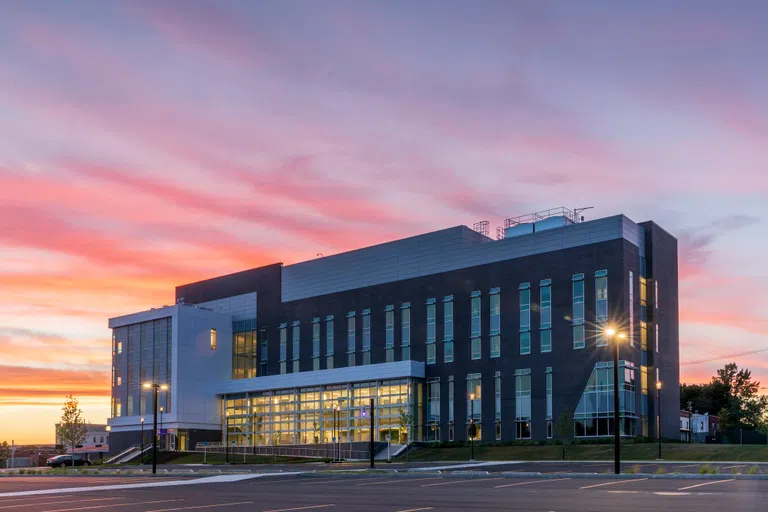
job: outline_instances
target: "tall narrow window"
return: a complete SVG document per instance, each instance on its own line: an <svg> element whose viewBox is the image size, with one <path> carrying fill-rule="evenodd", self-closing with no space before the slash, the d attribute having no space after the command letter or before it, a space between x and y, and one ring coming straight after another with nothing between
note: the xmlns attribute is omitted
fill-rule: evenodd
<svg viewBox="0 0 768 512"><path fill-rule="evenodd" d="M471 298L471 330L470 334L471 344L471 360L481 359L481 299L479 291L473 291Z"/></svg>
<svg viewBox="0 0 768 512"><path fill-rule="evenodd" d="M211 350L216 350L217 344L217 336L216 329L211 328L209 336L210 336L210 346Z"/></svg>
<svg viewBox="0 0 768 512"><path fill-rule="evenodd" d="M629 316L628 314L629 323L628 327L629 333L629 342L630 346L634 346L634 279L634 273L630 269L629 274L628 287L629 293L628 300Z"/></svg>
<svg viewBox="0 0 768 512"><path fill-rule="evenodd" d="M259 362L260 366L259 376L267 376L268 346L267 332L266 329L260 329L261 349Z"/></svg>
<svg viewBox="0 0 768 512"><path fill-rule="evenodd" d="M287 371L286 365L287 359L287 323L281 323L279 328L280 330L280 340L279 338L280 346L280 360L279 358L280 366L280 374L285 374Z"/></svg>
<svg viewBox="0 0 768 512"><path fill-rule="evenodd" d="M501 373L497 371L494 376L494 391L495 421L495 437L496 441L501 440L501 418Z"/></svg>
<svg viewBox="0 0 768 512"><path fill-rule="evenodd" d="M436 442L440 441L440 423L441 419L440 410L440 382L439 377L430 379L427 384L427 391L428 395L427 400L428 404L427 411L427 441Z"/></svg>
<svg viewBox="0 0 768 512"><path fill-rule="evenodd" d="M356 360L356 334L355 311L350 311L347 316L347 343L348 367L355 366Z"/></svg>
<svg viewBox="0 0 768 512"><path fill-rule="evenodd" d="M500 357L500 288L492 288L490 294L490 358L496 358Z"/></svg>
<svg viewBox="0 0 768 512"><path fill-rule="evenodd" d="M572 279L572 299L573 347L575 349L581 349L585 347L584 309L584 274L575 274Z"/></svg>
<svg viewBox="0 0 768 512"><path fill-rule="evenodd" d="M313 371L318 371L320 368L320 317L314 317L312 323L312 351Z"/></svg>
<svg viewBox="0 0 768 512"><path fill-rule="evenodd" d="M519 286L520 330L519 336L520 338L520 354L523 355L530 354L531 350L530 343L530 328L531 324L530 319L530 283L524 283Z"/></svg>
<svg viewBox="0 0 768 512"><path fill-rule="evenodd" d="M426 364L435 364L437 356L436 355L436 308L435 299L429 299L426 304L427 311L426 314L426 323L427 327L426 334L426 347L427 353L426 360Z"/></svg>
<svg viewBox="0 0 768 512"><path fill-rule="evenodd" d="M443 303L444 305L444 362L448 363L454 361L454 342L453 337L454 333L453 326L453 315L454 311L453 304L453 296L446 296Z"/></svg>
<svg viewBox="0 0 768 512"><path fill-rule="evenodd" d="M552 368L547 366L545 376L546 376L546 380L545 384L546 388L546 422L547 438L553 438L553 433L552 417L553 411L553 392L552 388L553 384L552 379Z"/></svg>
<svg viewBox="0 0 768 512"><path fill-rule="evenodd" d="M659 287L658 280L654 280L654 307L657 311L659 308Z"/></svg>
<svg viewBox="0 0 768 512"><path fill-rule="evenodd" d="M300 325L298 321L294 321L292 325L292 352L293 368L292 373L299 373L300 353Z"/></svg>
<svg viewBox="0 0 768 512"><path fill-rule="evenodd" d="M410 303L403 303L401 307L401 360L405 361L410 359L411 322L410 321Z"/></svg>
<svg viewBox="0 0 768 512"><path fill-rule="evenodd" d="M468 420L468 425L474 423L476 429L475 440L481 439L482 409L482 390L481 373L467 374L467 407L466 411Z"/></svg>
<svg viewBox="0 0 768 512"><path fill-rule="evenodd" d="M596 324L596 334L597 346L604 346L608 344L607 339L604 333L604 326L608 320L608 293L607 270L600 270L595 273Z"/></svg>
<svg viewBox="0 0 768 512"><path fill-rule="evenodd" d="M325 325L326 323L326 369L333 369L334 367L334 318L333 314L326 317Z"/></svg>
<svg viewBox="0 0 768 512"><path fill-rule="evenodd" d="M454 441L454 412L455 408L454 393L454 382L453 375L448 377L448 413L449 435L449 441Z"/></svg>
<svg viewBox="0 0 768 512"><path fill-rule="evenodd" d="M390 305L385 309L385 342L386 362L394 362L394 307Z"/></svg>
<svg viewBox="0 0 768 512"><path fill-rule="evenodd" d="M551 280L547 279L540 282L540 350L542 353L551 352L552 348L551 317L552 319L551 296Z"/></svg>
<svg viewBox="0 0 768 512"><path fill-rule="evenodd" d="M371 338L370 315L370 309L365 309L362 313L362 364L367 365L371 364L370 352L371 348Z"/></svg>
<svg viewBox="0 0 768 512"><path fill-rule="evenodd" d="M516 439L527 439L531 438L531 374L529 369L515 371L516 410Z"/></svg>
<svg viewBox="0 0 768 512"><path fill-rule="evenodd" d="M657 322L655 325L655 350L658 354L659 350L659 325Z"/></svg>

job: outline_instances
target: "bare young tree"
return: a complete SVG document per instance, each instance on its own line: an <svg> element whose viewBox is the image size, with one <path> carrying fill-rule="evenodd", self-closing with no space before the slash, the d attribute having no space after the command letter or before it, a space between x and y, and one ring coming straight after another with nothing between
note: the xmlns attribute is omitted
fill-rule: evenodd
<svg viewBox="0 0 768 512"><path fill-rule="evenodd" d="M87 428L80 408L78 400L71 395L67 395L60 424L58 428L58 436L61 444L70 448L72 455L72 464L74 467L74 458L75 448L85 442L87 435Z"/></svg>

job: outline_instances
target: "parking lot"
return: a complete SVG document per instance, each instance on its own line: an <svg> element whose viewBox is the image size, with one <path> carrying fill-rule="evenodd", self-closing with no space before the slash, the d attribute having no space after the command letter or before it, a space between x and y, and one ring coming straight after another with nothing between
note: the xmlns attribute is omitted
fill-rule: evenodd
<svg viewBox="0 0 768 512"><path fill-rule="evenodd" d="M89 510L117 510L129 512L162 512L218 509L237 511L281 512L314 510L391 512L493 510L604 511L652 509L699 512L704 507L721 507L736 511L768 510L768 480L740 480L725 477L717 480L637 478L629 480L561 476L546 478L511 478L492 473L486 476L474 477L425 475L419 476L374 475L253 477L232 483L198 483L188 479L186 484L134 489L101 489L46 495L2 496L6 492L28 478L12 478L0 480L5 488L0 494L0 511L29 510L55 512L77 512ZM141 483L142 479L124 477L87 479L61 476L71 486L125 483Z"/></svg>

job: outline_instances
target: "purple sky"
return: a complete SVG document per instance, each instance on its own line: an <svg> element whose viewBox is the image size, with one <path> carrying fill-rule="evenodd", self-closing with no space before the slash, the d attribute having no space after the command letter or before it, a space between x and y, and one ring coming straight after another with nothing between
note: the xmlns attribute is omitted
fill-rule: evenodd
<svg viewBox="0 0 768 512"><path fill-rule="evenodd" d="M6 2L0 22L0 397L0 422L21 410L39 416L43 429L29 438L50 438L64 390L79 393L93 421L101 421L108 411L109 335L105 318L171 302L176 284L278 261L289 263L448 226L490 219L492 229L507 217L556 206L593 206L589 218L625 213L636 221L655 220L680 239L681 357L684 362L768 347L768 269L764 223L768 207L767 2L677 1L614 2L470 1L295 1L48 1ZM767 352L734 358L768 384ZM683 367L683 380L705 381L727 360Z"/></svg>

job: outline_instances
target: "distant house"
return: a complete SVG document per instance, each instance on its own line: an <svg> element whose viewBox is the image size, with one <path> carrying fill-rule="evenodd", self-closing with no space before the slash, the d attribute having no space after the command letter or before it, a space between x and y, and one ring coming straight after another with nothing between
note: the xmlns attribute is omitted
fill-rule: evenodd
<svg viewBox="0 0 768 512"><path fill-rule="evenodd" d="M86 440L82 445L78 445L75 449L75 453L87 454L90 459L99 459L109 452L109 433L105 424L86 424ZM56 445L62 445L61 441L58 435L60 424L55 424L55 433Z"/></svg>
<svg viewBox="0 0 768 512"><path fill-rule="evenodd" d="M708 438L714 438L717 434L719 422L719 417L708 413L701 414L694 412L691 419L692 438L693 442L700 443L706 442Z"/></svg>
<svg viewBox="0 0 768 512"><path fill-rule="evenodd" d="M691 412L684 410L680 410L680 440L683 442L691 442Z"/></svg>

